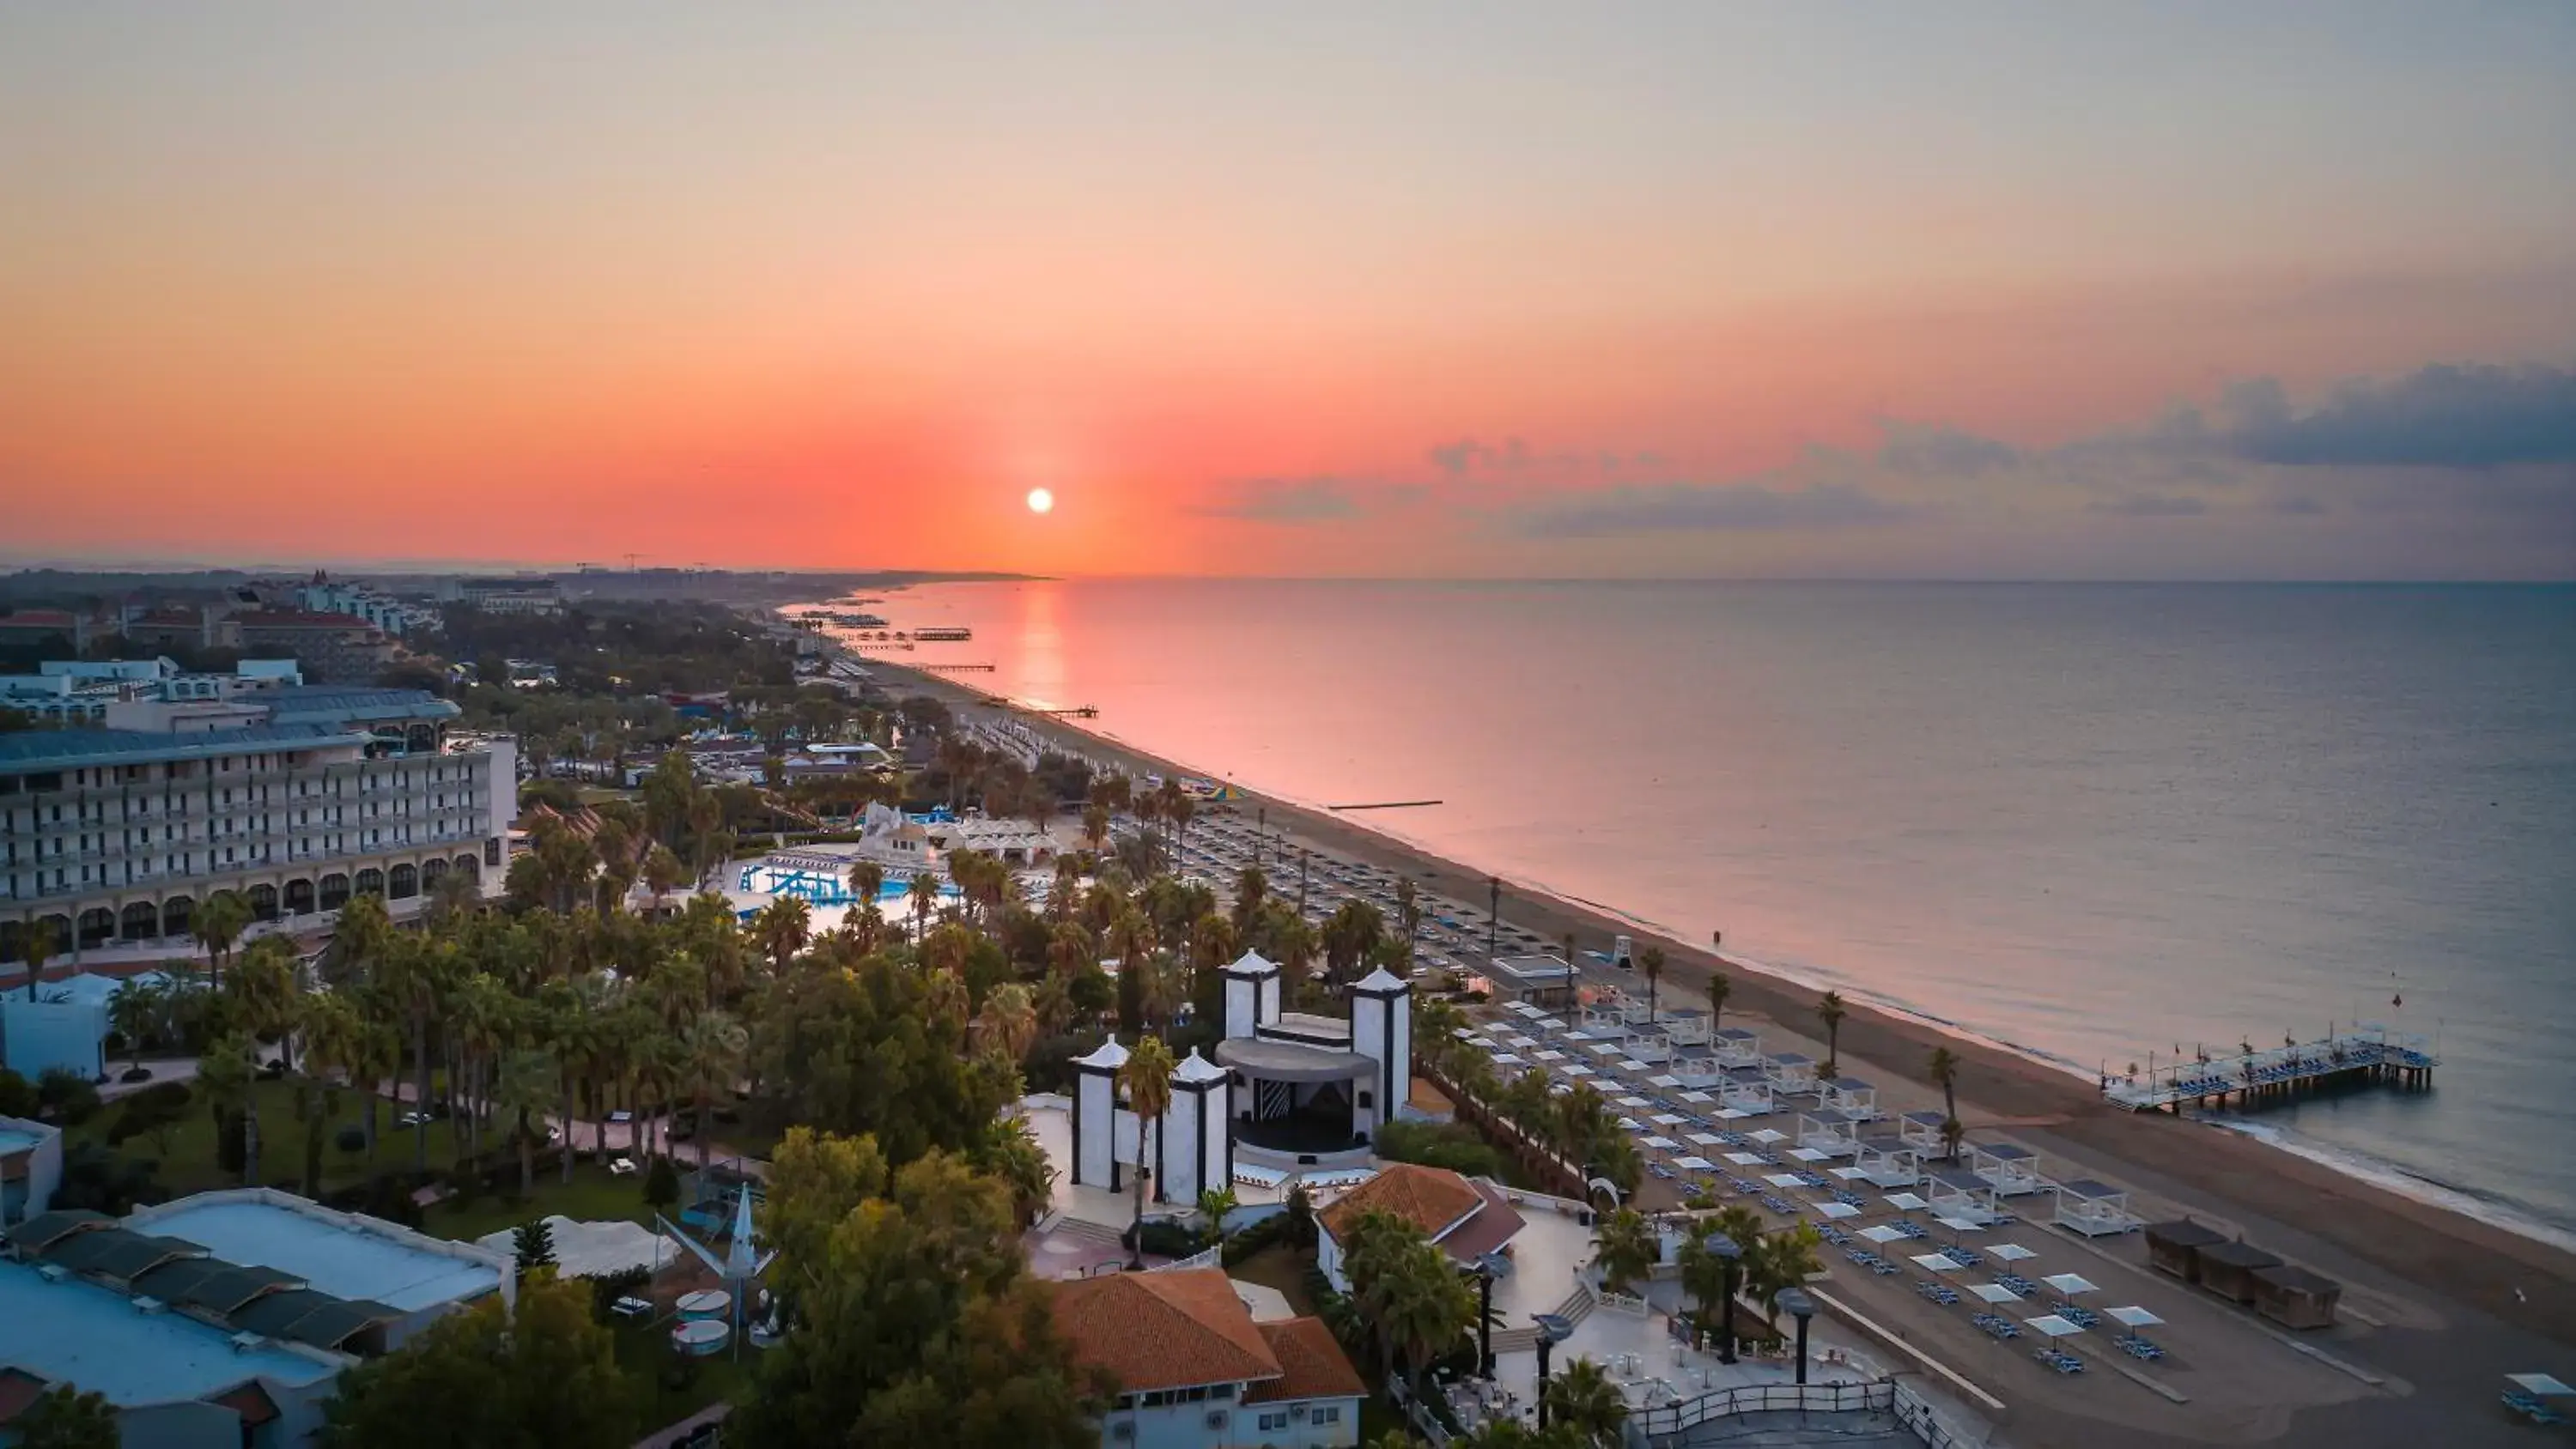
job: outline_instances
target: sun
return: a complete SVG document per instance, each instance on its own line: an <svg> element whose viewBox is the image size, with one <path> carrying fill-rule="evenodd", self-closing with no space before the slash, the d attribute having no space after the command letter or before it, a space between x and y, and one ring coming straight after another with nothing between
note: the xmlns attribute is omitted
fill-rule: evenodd
<svg viewBox="0 0 2576 1449"><path fill-rule="evenodd" d="M1041 515L1051 512L1054 505L1053 493L1048 489L1042 487L1030 490L1026 497L1026 505L1031 512Z"/></svg>

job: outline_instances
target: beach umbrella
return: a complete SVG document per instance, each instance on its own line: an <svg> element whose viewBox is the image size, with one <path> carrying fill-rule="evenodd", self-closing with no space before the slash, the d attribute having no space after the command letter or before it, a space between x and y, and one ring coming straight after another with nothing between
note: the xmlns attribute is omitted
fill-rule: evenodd
<svg viewBox="0 0 2576 1449"><path fill-rule="evenodd" d="M1955 1233L1963 1233L1983 1231L1986 1225L1974 1219L1957 1216L1942 1216L1935 1219L1943 1226L1949 1228Z"/></svg>
<svg viewBox="0 0 2576 1449"><path fill-rule="evenodd" d="M2107 1315L2125 1326L2134 1328L2158 1325L2165 1321L2159 1316L2141 1306L2124 1306L2107 1309Z"/></svg>
<svg viewBox="0 0 2576 1449"><path fill-rule="evenodd" d="M1816 1204L1815 1209L1822 1217L1836 1220L1858 1216L1861 1210L1848 1204L1836 1201L1827 1201Z"/></svg>
<svg viewBox="0 0 2576 1449"><path fill-rule="evenodd" d="M1739 1166L1756 1166L1767 1165L1767 1160L1759 1154L1743 1151L1734 1151L1725 1154L1727 1162Z"/></svg>
<svg viewBox="0 0 2576 1449"><path fill-rule="evenodd" d="M1875 1243L1884 1244L1901 1240L1905 1237L1904 1233L1890 1225L1880 1224L1867 1227L1860 1230L1861 1236Z"/></svg>
<svg viewBox="0 0 2576 1449"><path fill-rule="evenodd" d="M1578 1061L1568 1064L1563 1070L1563 1074L1570 1077L1587 1078L1595 1074L1592 1068Z"/></svg>
<svg viewBox="0 0 2576 1449"><path fill-rule="evenodd" d="M1884 1200L1887 1206L1909 1213L1915 1210L1927 1209L1930 1205L1926 1200L1911 1192L1898 1192L1887 1196Z"/></svg>
<svg viewBox="0 0 2576 1449"><path fill-rule="evenodd" d="M2096 1286L2078 1274L2064 1273L2045 1277L2041 1281L2062 1295L2070 1297L2098 1291Z"/></svg>
<svg viewBox="0 0 2576 1449"><path fill-rule="evenodd" d="M1656 1135L1644 1138L1642 1145L1650 1149L1661 1151L1675 1151L1681 1146L1678 1142L1666 1136Z"/></svg>
<svg viewBox="0 0 2576 1449"><path fill-rule="evenodd" d="M2034 1251L2015 1243L2001 1243L1990 1247L1984 1250L2002 1261L2011 1262L2026 1260L2038 1256Z"/></svg>
<svg viewBox="0 0 2576 1449"><path fill-rule="evenodd" d="M1687 1134L1687 1140L1695 1145L1703 1147L1715 1147L1722 1146L1725 1140L1712 1133L1702 1132Z"/></svg>
<svg viewBox="0 0 2576 1449"><path fill-rule="evenodd" d="M1649 1078L1648 1083L1659 1088L1673 1088L1681 1086L1680 1079L1669 1074L1659 1074Z"/></svg>
<svg viewBox="0 0 2576 1449"><path fill-rule="evenodd" d="M1941 1273L1965 1272L1968 1266L1942 1252L1914 1256L1911 1261L1930 1272Z"/></svg>
<svg viewBox="0 0 2576 1449"><path fill-rule="evenodd" d="M2553 1376L2545 1373L2517 1373L2505 1375L2507 1381L2538 1397L2564 1397L2576 1395L2576 1388Z"/></svg>
<svg viewBox="0 0 2576 1449"><path fill-rule="evenodd" d="M1969 1291L1984 1302L1995 1304L2018 1301L2022 1295L1999 1283L1986 1283L1972 1286Z"/></svg>
<svg viewBox="0 0 2576 1449"><path fill-rule="evenodd" d="M1788 1155L1798 1161L1813 1163L1827 1160L1829 1155L1819 1150L1805 1147L1790 1149Z"/></svg>
<svg viewBox="0 0 2576 1449"><path fill-rule="evenodd" d="M1617 1119L1616 1124L1621 1130L1633 1133L1642 1131L1642 1124L1632 1117L1622 1116Z"/></svg>
<svg viewBox="0 0 2576 1449"><path fill-rule="evenodd" d="M1714 1164L1702 1157L1695 1155L1688 1155L1675 1158L1673 1166L1686 1171L1705 1172L1714 1170Z"/></svg>
<svg viewBox="0 0 2576 1449"><path fill-rule="evenodd" d="M1787 1174L1772 1174L1763 1179L1774 1187L1786 1190L1795 1189L1805 1185L1798 1177Z"/></svg>
<svg viewBox="0 0 2576 1449"><path fill-rule="evenodd" d="M1680 1100L1696 1104L1705 1104L1715 1100L1709 1092L1694 1089L1685 1091L1680 1094Z"/></svg>
<svg viewBox="0 0 2576 1449"><path fill-rule="evenodd" d="M1768 1128L1761 1128L1749 1134L1752 1140L1766 1144L1774 1144L1788 1140L1787 1134Z"/></svg>
<svg viewBox="0 0 2576 1449"><path fill-rule="evenodd" d="M1846 1182L1857 1180L1867 1175L1865 1170L1852 1166L1844 1166L1829 1169L1829 1175Z"/></svg>
<svg viewBox="0 0 2576 1449"><path fill-rule="evenodd" d="M1634 1094L1628 1094L1615 1099L1617 1105L1633 1109L1649 1108L1653 1105L1650 1099Z"/></svg>
<svg viewBox="0 0 2576 1449"><path fill-rule="evenodd" d="M2025 1320L2026 1325L2047 1337L2053 1339L2082 1332L2081 1326L2061 1316L2051 1314Z"/></svg>
<svg viewBox="0 0 2576 1449"><path fill-rule="evenodd" d="M1659 1126L1668 1127L1679 1126L1692 1120L1684 1115L1673 1113L1657 1114L1649 1120Z"/></svg>

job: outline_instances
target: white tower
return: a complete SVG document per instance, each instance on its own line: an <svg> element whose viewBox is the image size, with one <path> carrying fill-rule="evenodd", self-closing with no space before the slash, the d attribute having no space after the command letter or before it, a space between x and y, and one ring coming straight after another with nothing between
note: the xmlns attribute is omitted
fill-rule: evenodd
<svg viewBox="0 0 2576 1449"><path fill-rule="evenodd" d="M1366 1102L1354 1101L1353 1131L1373 1139L1378 1124L1397 1119L1399 1109L1410 1097L1411 989L1409 983L1380 967L1351 988L1352 1016L1351 1051L1374 1062L1374 1068L1361 1087Z"/></svg>
<svg viewBox="0 0 2576 1449"><path fill-rule="evenodd" d="M1176 1068L1172 1077L1170 1105L1154 1134L1158 1161L1153 1185L1157 1201L1193 1206L1202 1192L1223 1188L1231 1181L1230 1141L1229 1072L1204 1058L1194 1049Z"/></svg>
<svg viewBox="0 0 2576 1449"><path fill-rule="evenodd" d="M1229 1039L1253 1038L1260 1026L1277 1024L1281 1009L1281 967L1249 949L1239 958L1221 969L1225 987L1224 1036Z"/></svg>
<svg viewBox="0 0 2576 1449"><path fill-rule="evenodd" d="M1072 1180L1076 1185L1097 1187L1114 1192L1122 1189L1117 1163L1117 1074L1128 1058L1128 1051L1112 1037L1088 1056L1073 1060L1076 1076L1071 1123L1073 1169Z"/></svg>

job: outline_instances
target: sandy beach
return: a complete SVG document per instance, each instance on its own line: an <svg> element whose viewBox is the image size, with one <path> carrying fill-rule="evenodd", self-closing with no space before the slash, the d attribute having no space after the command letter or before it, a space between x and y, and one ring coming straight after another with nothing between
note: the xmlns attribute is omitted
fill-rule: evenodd
<svg viewBox="0 0 2576 1449"><path fill-rule="evenodd" d="M2091 1082L2001 1048L1854 1002L1839 1032L1843 1070L1881 1085L1883 1105L1900 1111L1940 1103L1924 1072L1931 1050L1944 1045L1960 1057L1959 1115L1973 1133L1999 1128L2046 1155L2056 1176L2093 1175L2133 1189L2147 1217L2186 1213L2344 1281L2352 1311L2326 1351L2358 1393L2300 1406L2296 1394L2264 1413L2206 1396L2200 1410L2107 1419L2079 1398L2060 1408L2051 1392L2030 1393L2001 1421L2019 1443L2314 1442L2511 1443L2528 1434L2494 1404L2499 1374L2537 1368L2565 1375L2576 1363L2576 1255L2372 1184L2243 1135L2178 1117L2130 1113L2105 1103ZM1610 913L1506 883L1502 919L1552 942L1573 933L1582 949L1605 949L1614 933L1662 943L1669 958L1663 989L1667 1003L1700 994L1714 970L1730 977L1729 1023L1760 1026L1768 1050L1802 1043L1822 1056L1815 991L1684 941L1664 939ZM1232 809L1303 846L1413 876L1427 892L1483 908L1488 874L1368 829L1349 818L1249 793ZM1225 779L1220 769L1160 758L1123 742L1052 719L1014 716L1043 736L1135 772ZM996 702L950 680L867 658L887 683L972 707Z"/></svg>

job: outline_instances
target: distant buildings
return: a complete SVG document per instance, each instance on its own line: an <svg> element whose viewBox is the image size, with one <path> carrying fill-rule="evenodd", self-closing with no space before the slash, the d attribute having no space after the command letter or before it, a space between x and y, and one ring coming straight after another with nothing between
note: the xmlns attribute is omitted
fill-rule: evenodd
<svg viewBox="0 0 2576 1449"><path fill-rule="evenodd" d="M240 693L301 684L303 680L296 660L245 661L229 673L188 672L166 657L144 660L42 662L35 675L0 675L0 706L22 711L47 724L105 723L111 706L147 700L180 701L228 698Z"/></svg>
<svg viewBox="0 0 2576 1449"><path fill-rule="evenodd" d="M392 1351L431 1320L491 1294L512 1298L515 1267L506 1254L422 1235L381 1220L331 1210L274 1189L211 1192L138 1211L121 1222L93 1212L41 1212L0 1232L0 1437L12 1417L58 1383L105 1395L118 1412L123 1443L165 1449L302 1445L316 1429L340 1374L366 1358Z"/></svg>
<svg viewBox="0 0 2576 1449"><path fill-rule="evenodd" d="M233 620L243 650L287 652L300 661L309 679L323 684L360 684L372 682L395 657L396 647L382 628L350 614L271 610L238 614Z"/></svg>
<svg viewBox="0 0 2576 1449"><path fill-rule="evenodd" d="M352 895L375 893L397 901L422 894L449 870L476 875L500 867L516 802L516 749L506 738L451 752L445 734L457 706L420 691L281 686L203 699L137 699L110 705L104 727L0 735L0 963L24 961L31 933L42 929L62 956L118 943L188 940L192 912L216 891L239 891L262 921L337 911Z"/></svg>
<svg viewBox="0 0 2576 1449"><path fill-rule="evenodd" d="M467 577L448 580L439 591L441 601L462 603L480 612L504 614L550 614L562 611L563 604L561 585L554 579L540 577Z"/></svg>
<svg viewBox="0 0 2576 1449"><path fill-rule="evenodd" d="M1308 1317L1259 1322L1222 1269L1198 1268L1116 1274L1050 1283L1054 1317L1079 1362L1108 1371L1120 1390L1102 1424L1103 1449L1228 1449L1249 1444L1298 1449L1358 1444L1358 1410L1366 1388L1322 1320Z"/></svg>

